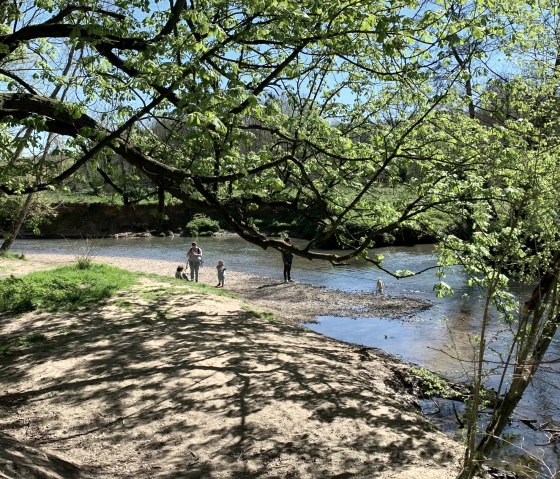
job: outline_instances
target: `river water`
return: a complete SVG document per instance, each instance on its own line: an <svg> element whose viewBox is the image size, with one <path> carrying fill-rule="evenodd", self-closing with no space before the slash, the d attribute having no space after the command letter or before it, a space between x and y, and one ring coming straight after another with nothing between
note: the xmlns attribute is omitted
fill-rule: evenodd
<svg viewBox="0 0 560 479"><path fill-rule="evenodd" d="M295 257L291 276L298 281L343 291L374 291L376 279L381 278L385 284L385 293L391 296L409 296L431 301L434 307L413 317L400 320L371 317L354 319L330 317L320 317L317 324L307 325L310 329L331 337L349 342L378 348L456 380L466 380L472 368L468 360L472 357L473 345L470 338L479 328L482 305L480 293L467 285L466 278L458 268L448 271L445 281L453 287L455 296L438 300L432 290L437 280L434 269L413 277L397 280L374 268L363 260L353 260L348 265L334 268L328 263ZM236 237L201 238L197 241L204 251L206 264L215 265L220 258L225 259L228 269L269 277L282 277L281 255L275 250L263 250ZM553 363L541 369L516 412L516 419L535 419L539 424L547 422L560 426L560 365ZM535 446L548 440L542 433L536 433L518 421L514 421L506 433L513 446L501 448L496 455L496 461L525 462L539 471L530 477L549 478L552 474L533 459L527 459L527 452L544 462L551 470L560 469L560 452L552 446ZM147 258L183 262L192 238L143 238L139 239L103 239L94 241L94 253L101 255ZM375 249L385 256L384 266L390 270L407 269L413 271L420 271L436 264L431 244L411 247L392 247ZM54 253L76 255L83 252L83 242L74 240L17 240L12 248L14 252L33 253ZM505 327L495 323L491 330L498 353L507 345L509 334ZM560 333L550 347L547 359L560 359ZM440 416L449 418L450 403L442 403ZM488 380L489 387L496 381L491 375Z"/></svg>

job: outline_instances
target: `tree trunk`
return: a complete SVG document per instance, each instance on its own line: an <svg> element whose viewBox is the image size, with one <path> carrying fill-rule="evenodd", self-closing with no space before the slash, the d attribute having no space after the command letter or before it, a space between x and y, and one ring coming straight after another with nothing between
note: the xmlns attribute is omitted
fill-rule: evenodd
<svg viewBox="0 0 560 479"><path fill-rule="evenodd" d="M551 269L544 274L529 300L524 304L520 326L526 330L521 335L511 384L502 400L495 408L492 416L486 427L485 432L473 455L474 459L469 467L464 467L456 479L471 479L481 466L482 462L497 444L500 436L505 428L524 393L537 371L560 324L560 315L558 311L560 299L558 288L558 278L560 271L560 253L556 253Z"/></svg>
<svg viewBox="0 0 560 479"><path fill-rule="evenodd" d="M18 235L20 230L28 215L33 201L33 193L27 195L25 201L20 210L17 218L15 222L13 222L11 231L8 232L0 248L0 254L6 253L12 246L14 241Z"/></svg>
<svg viewBox="0 0 560 479"><path fill-rule="evenodd" d="M157 227L158 231L162 231L163 223L165 216L165 190L159 185L157 190L158 200L158 206L157 223Z"/></svg>
<svg viewBox="0 0 560 479"><path fill-rule="evenodd" d="M514 370L514 378L506 394L486 428L485 434L477 448L481 456L485 456L492 450L527 388L537 371L559 326L560 320L560 315L555 314L553 317L548 318L535 346L532 350L530 356L523 362L517 364Z"/></svg>

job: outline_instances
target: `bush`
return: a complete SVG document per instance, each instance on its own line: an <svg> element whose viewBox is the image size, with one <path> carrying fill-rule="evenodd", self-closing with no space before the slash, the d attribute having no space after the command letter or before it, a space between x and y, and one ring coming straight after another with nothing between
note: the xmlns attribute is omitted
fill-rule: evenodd
<svg viewBox="0 0 560 479"><path fill-rule="evenodd" d="M119 290L131 286L136 280L137 276L127 271L110 266L97 264L92 264L86 269L81 269L76 265L62 267L51 270L35 272L20 278L12 276L0 282L0 312L13 313L19 313L41 309L51 311L63 311L74 310L96 304L109 297Z"/></svg>
<svg viewBox="0 0 560 479"><path fill-rule="evenodd" d="M450 388L446 380L434 373L422 367L412 368L410 372L418 377L423 396L429 398L434 397L449 398L453 397L453 392Z"/></svg>
<svg viewBox="0 0 560 479"><path fill-rule="evenodd" d="M202 215L196 215L186 226L186 234L193 236L210 236L214 233L220 231L220 227L218 221L212 219L206 216Z"/></svg>
<svg viewBox="0 0 560 479"><path fill-rule="evenodd" d="M96 251L100 243L95 241L88 237L84 240L76 243L72 243L68 242L69 248L76 250L75 259L78 268L84 270L82 269L87 269L92 265L94 257L96 256Z"/></svg>

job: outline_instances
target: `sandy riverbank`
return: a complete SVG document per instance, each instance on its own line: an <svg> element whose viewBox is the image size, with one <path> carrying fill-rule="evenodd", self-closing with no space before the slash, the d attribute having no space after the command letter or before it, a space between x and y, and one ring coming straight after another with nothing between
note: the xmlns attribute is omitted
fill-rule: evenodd
<svg viewBox="0 0 560 479"><path fill-rule="evenodd" d="M369 312L379 316L404 318L429 307L431 303L412 298L381 296L370 293L335 293L331 290L298 282L285 284L280 278L269 278L228 270L225 286L226 290L239 295L265 311L272 312L295 324L313 321L315 317L320 315L351 316L364 315ZM98 256L93 261L106 263L128 270L173 277L177 266L176 262L124 257ZM25 274L36 269L44 269L74 261L74 257L68 255L34 254L27 256L27 261L16 262L16 267L0 269L0 278L9 274ZM199 273L199 282L209 285L217 285L217 274L214 266L204 266Z"/></svg>
<svg viewBox="0 0 560 479"><path fill-rule="evenodd" d="M187 282L171 286L156 279L145 279L130 292L121 293L93 311L54 314L36 313L0 319L0 338L5 339L39 333L45 335L45 347L15 349L0 358L0 452L0 473L7 477L167 479L180 478L220 479L285 478L318 479L369 478L451 479L455 475L461 447L433 428L414 408L413 399L402 392L396 373L398 362L384 354L324 338L297 325L319 314L351 311L352 304L374 309L378 315L404 315L428 306L415 300L360 295L350 298L327 290L228 271L226 287L241 299L211 295L192 290ZM0 260L0 277L60 265L74 258L58 255L30 255L27 261ZM131 270L172 276L177 264L146 260L99 257L95 259ZM214 286L216 277L214 268L202 268L200 281ZM269 321L257 311L273 312L278 319Z"/></svg>

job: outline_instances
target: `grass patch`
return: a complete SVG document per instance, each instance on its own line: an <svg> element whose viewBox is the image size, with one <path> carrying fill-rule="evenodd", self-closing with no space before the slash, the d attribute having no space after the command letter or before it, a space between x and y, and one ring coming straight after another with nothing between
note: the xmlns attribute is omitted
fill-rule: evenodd
<svg viewBox="0 0 560 479"><path fill-rule="evenodd" d="M137 281L138 275L115 267L99 264L92 264L88 269L80 269L75 265L64 266L51 270L34 272L20 278L12 276L0 281L0 312L9 313L20 313L36 310L59 311L67 311L85 308L98 303L112 296L116 291L128 288Z"/></svg>
<svg viewBox="0 0 560 479"><path fill-rule="evenodd" d="M136 309L136 305L132 302L129 300L123 299L119 299L113 302L113 304L117 307L127 312L132 312Z"/></svg>
<svg viewBox="0 0 560 479"><path fill-rule="evenodd" d="M277 320L276 316L272 313L266 312L257 312L255 313L258 318L267 321L275 321Z"/></svg>
<svg viewBox="0 0 560 479"><path fill-rule="evenodd" d="M4 252L0 252L0 259L5 259L22 260L26 260L25 254L21 253L16 253L9 251L2 251Z"/></svg>
<svg viewBox="0 0 560 479"><path fill-rule="evenodd" d="M226 284L226 289L217 288L213 285L191 281L187 281L173 277L160 275L153 273L138 273L143 277L154 280L160 283L165 283L174 287L172 288L161 289L158 291L165 291L169 293L175 293L179 292L183 294L190 289L193 292L199 292L210 293L217 296L224 296L230 298L239 299L240 296L227 290L227 281Z"/></svg>
<svg viewBox="0 0 560 479"><path fill-rule="evenodd" d="M165 292L161 290L157 290L152 289L148 290L140 290L135 293L141 298L147 301L151 302L155 301L161 297L165 295Z"/></svg>
<svg viewBox="0 0 560 479"><path fill-rule="evenodd" d="M5 344L0 344L0 354L5 354L11 349L15 348L30 347L38 343L44 343L47 339L45 335L41 333L34 333L24 337L15 338Z"/></svg>
<svg viewBox="0 0 560 479"><path fill-rule="evenodd" d="M260 319L266 321L276 321L278 318L273 313L260 311L254 309L248 306L243 306L243 310L247 312L251 318Z"/></svg>

